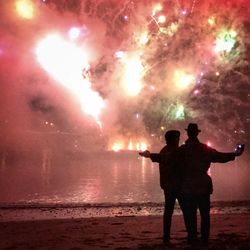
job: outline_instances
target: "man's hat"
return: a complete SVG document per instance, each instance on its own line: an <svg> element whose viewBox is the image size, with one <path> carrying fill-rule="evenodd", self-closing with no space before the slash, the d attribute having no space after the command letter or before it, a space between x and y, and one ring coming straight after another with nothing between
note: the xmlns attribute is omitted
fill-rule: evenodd
<svg viewBox="0 0 250 250"><path fill-rule="evenodd" d="M165 138L167 142L175 141L176 139L180 137L180 131L176 130L168 130L165 134Z"/></svg>
<svg viewBox="0 0 250 250"><path fill-rule="evenodd" d="M180 131L176 130L169 130L165 133L165 137L173 137L180 136Z"/></svg>
<svg viewBox="0 0 250 250"><path fill-rule="evenodd" d="M184 130L191 132L202 132L200 131L202 130L198 129L198 125L195 123L189 123L188 128Z"/></svg>

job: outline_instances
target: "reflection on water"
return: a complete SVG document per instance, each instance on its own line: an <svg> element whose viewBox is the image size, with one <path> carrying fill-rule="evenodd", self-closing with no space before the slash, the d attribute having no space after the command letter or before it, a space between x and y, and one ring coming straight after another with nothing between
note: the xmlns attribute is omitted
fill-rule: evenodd
<svg viewBox="0 0 250 250"><path fill-rule="evenodd" d="M7 155L6 151L3 151L1 154L1 172L4 172L5 171L6 163L6 159Z"/></svg>
<svg viewBox="0 0 250 250"><path fill-rule="evenodd" d="M119 153L71 154L56 154L47 149L40 152L30 155L26 153L10 153L5 152L1 153L0 186L0 203L30 202L35 203L102 203L159 202L163 202L163 195L159 185L159 172L158 165L145 158L138 157L136 152L124 153ZM249 188L250 178L248 174L248 169L236 162L229 164L223 164L215 166L210 169L210 173L214 181L214 189L213 200L235 200L250 199Z"/></svg>
<svg viewBox="0 0 250 250"><path fill-rule="evenodd" d="M44 185L49 185L50 181L51 167L52 154L51 150L47 149L44 149L42 152L42 164L41 173L41 177L43 180Z"/></svg>

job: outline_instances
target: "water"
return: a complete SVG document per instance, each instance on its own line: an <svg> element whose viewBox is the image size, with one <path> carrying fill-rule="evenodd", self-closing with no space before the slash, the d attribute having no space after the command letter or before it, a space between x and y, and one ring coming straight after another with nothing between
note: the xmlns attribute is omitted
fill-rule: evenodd
<svg viewBox="0 0 250 250"><path fill-rule="evenodd" d="M14 153L7 152L1 153L0 164L0 204L25 204L29 203L40 204L51 204L58 203L62 204L109 203L144 203L146 202L159 203L163 202L163 195L159 185L159 172L158 165L145 158L138 157L137 152L109 153L53 153L46 150L30 154L29 152L23 153ZM211 168L211 173L214 183L214 193L212 197L213 200L246 200L250 199L249 185L250 181L250 177L248 168L236 162L229 164L220 164Z"/></svg>

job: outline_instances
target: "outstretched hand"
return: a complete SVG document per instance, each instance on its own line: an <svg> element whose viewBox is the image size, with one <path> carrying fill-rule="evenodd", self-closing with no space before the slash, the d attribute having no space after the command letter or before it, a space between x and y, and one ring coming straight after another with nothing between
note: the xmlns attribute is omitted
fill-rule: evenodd
<svg viewBox="0 0 250 250"><path fill-rule="evenodd" d="M242 155L243 151L244 153L245 145L244 144L241 144L237 145L237 146L235 150L235 155L238 156Z"/></svg>
<svg viewBox="0 0 250 250"><path fill-rule="evenodd" d="M146 150L138 153L140 154L138 155L148 158L150 158L150 153L151 155L150 151Z"/></svg>

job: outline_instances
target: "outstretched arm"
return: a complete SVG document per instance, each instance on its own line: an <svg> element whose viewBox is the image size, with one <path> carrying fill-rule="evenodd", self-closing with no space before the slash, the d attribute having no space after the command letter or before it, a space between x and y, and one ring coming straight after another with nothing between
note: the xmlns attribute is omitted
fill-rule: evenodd
<svg viewBox="0 0 250 250"><path fill-rule="evenodd" d="M235 160L235 155L236 157L235 153L224 153L216 151L212 153L212 162L217 163L215 162L220 163L226 163L226 162Z"/></svg>
<svg viewBox="0 0 250 250"><path fill-rule="evenodd" d="M156 162L160 163L160 154L158 153L150 153L150 151L146 150L147 151L139 152L139 155L145 157L145 158L149 158L153 161L151 162Z"/></svg>
<svg viewBox="0 0 250 250"><path fill-rule="evenodd" d="M151 151L146 150L138 153L140 154L138 155L145 157L146 158L150 158L151 153L149 152Z"/></svg>
<svg viewBox="0 0 250 250"><path fill-rule="evenodd" d="M219 151L213 150L211 151L212 161L213 162L225 163L229 161L231 161L235 159L235 157L242 155L242 154L244 151L244 144L242 145L238 145L236 149L235 148L235 152L227 153L217 152Z"/></svg>

